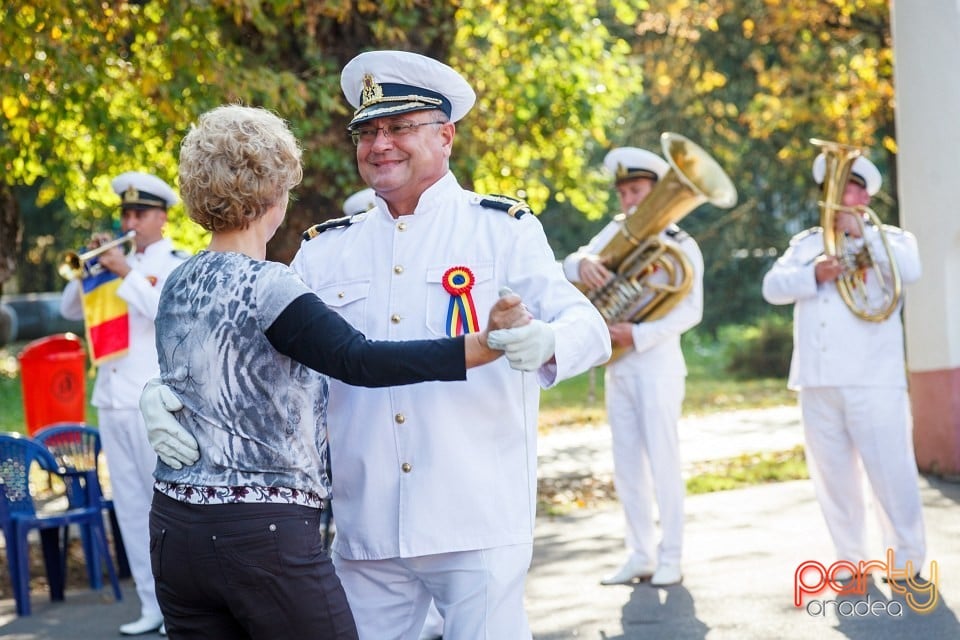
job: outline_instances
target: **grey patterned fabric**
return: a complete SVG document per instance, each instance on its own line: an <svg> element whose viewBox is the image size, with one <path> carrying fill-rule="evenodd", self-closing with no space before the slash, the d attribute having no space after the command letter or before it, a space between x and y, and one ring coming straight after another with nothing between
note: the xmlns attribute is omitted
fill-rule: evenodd
<svg viewBox="0 0 960 640"><path fill-rule="evenodd" d="M244 491L235 488L236 501L291 502L291 491L295 502L309 504L328 495L326 421L328 378L275 351L263 333L294 299L310 291L292 271L280 263L257 261L233 252L202 252L174 270L165 284L156 321L157 346L162 380L180 396L185 406L176 417L197 438L202 456L197 464L176 471L160 462L155 473L157 480L196 487L260 487L278 491ZM310 494L305 500L296 499L301 491Z"/></svg>

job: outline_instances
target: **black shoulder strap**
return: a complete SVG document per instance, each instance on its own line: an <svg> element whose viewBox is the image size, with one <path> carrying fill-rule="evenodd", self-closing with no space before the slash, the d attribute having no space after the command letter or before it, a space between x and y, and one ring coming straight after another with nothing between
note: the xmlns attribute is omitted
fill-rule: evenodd
<svg viewBox="0 0 960 640"><path fill-rule="evenodd" d="M302 237L304 241L308 241L329 229L350 226L353 222L353 216L344 216L346 217L337 218L313 225L302 233Z"/></svg>
<svg viewBox="0 0 960 640"><path fill-rule="evenodd" d="M529 206L525 201L507 196L496 194L488 194L481 197L479 204L484 207L503 211L515 218L518 219L524 215L532 212Z"/></svg>
<svg viewBox="0 0 960 640"><path fill-rule="evenodd" d="M677 242L681 242L690 236L689 234L676 225L672 223L665 231L666 235L672 239Z"/></svg>

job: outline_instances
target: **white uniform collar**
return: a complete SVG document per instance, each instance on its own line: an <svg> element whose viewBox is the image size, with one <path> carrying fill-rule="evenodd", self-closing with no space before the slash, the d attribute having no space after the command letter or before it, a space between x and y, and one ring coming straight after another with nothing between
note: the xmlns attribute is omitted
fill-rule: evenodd
<svg viewBox="0 0 960 640"><path fill-rule="evenodd" d="M443 209L445 203L449 203L451 199L462 190L456 178L452 172L448 170L446 174L425 190L421 195L417 205L414 210L413 215L423 216ZM449 204L445 205L449 208Z"/></svg>
<svg viewBox="0 0 960 640"><path fill-rule="evenodd" d="M152 254L157 254L160 252L169 252L173 250L172 240L164 237L157 241L152 243L145 248L142 254L145 257Z"/></svg>

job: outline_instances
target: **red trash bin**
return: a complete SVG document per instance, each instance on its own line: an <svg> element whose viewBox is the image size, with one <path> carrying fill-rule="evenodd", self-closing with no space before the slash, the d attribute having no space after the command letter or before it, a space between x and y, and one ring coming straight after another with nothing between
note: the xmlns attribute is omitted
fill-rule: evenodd
<svg viewBox="0 0 960 640"><path fill-rule="evenodd" d="M20 372L24 410L28 437L41 428L55 422L85 422L86 393L85 386L85 354L82 341L73 333L64 333L41 338L28 343L19 354Z"/></svg>

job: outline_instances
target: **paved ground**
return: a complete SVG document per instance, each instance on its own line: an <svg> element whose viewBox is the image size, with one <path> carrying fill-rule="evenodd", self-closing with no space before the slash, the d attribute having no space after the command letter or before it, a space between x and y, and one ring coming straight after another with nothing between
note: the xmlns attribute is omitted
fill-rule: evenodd
<svg viewBox="0 0 960 640"><path fill-rule="evenodd" d="M829 592L809 597L806 608L793 607L793 577L799 564L811 559L830 564L832 551L809 482L790 482L690 497L687 504L684 584L659 590L646 585L603 587L597 581L623 561L621 514L616 503L582 510L563 517L543 517L538 520L534 560L527 587L528 608L535 640L625 640L648 639L763 640L825 639L878 640L907 638L960 639L960 484L921 478L929 549L924 575L932 578L931 561L938 562L938 602L931 612L921 616L876 577L866 585L864 593L837 598ZM16 619L11 600L0 600L0 637L12 640L88 640L117 637L116 626L137 616L133 587L127 582L122 603L88 591L71 592L64 603L51 603L35 596L33 617ZM684 419L680 428L685 464L728 457L744 452L788 449L803 440L795 407ZM608 429L602 426L555 431L540 440L540 472L542 476L609 474L612 468ZM873 531L878 561L883 553Z"/></svg>

